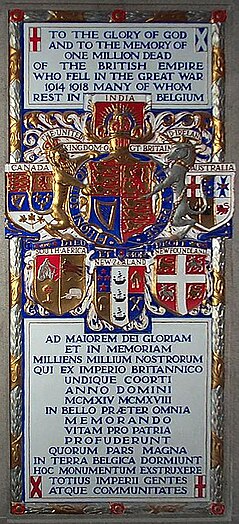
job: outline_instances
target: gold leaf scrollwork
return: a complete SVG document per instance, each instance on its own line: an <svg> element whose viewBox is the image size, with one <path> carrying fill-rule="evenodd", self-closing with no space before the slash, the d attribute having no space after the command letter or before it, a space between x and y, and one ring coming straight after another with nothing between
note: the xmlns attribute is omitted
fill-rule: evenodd
<svg viewBox="0 0 239 524"><path fill-rule="evenodd" d="M10 50L9 65L10 83L12 82L20 79L20 50L16 49L11 47Z"/></svg>
<svg viewBox="0 0 239 524"><path fill-rule="evenodd" d="M58 10L56 11L49 11L50 16L49 19L51 21L68 21L72 22L73 19L76 22L84 22L85 20L85 16L84 12L78 11L70 11Z"/></svg>
<svg viewBox="0 0 239 524"><path fill-rule="evenodd" d="M223 464L223 440L220 438L218 436L215 432L212 432L211 447L211 463L213 468L215 468L218 466L222 466Z"/></svg>
<svg viewBox="0 0 239 524"><path fill-rule="evenodd" d="M218 304L224 303L225 297L225 281L224 277L222 273L215 270L213 272L213 288L212 305L215 306L220 305Z"/></svg>
<svg viewBox="0 0 239 524"><path fill-rule="evenodd" d="M220 78L224 78L225 74L225 63L224 50L221 48L217 46L213 46L212 53L212 80L213 82L217 82Z"/></svg>
<svg viewBox="0 0 239 524"><path fill-rule="evenodd" d="M21 132L20 121L15 119L14 118L10 116L10 134L9 132L10 138L10 152L13 153L17 150L20 149L20 134Z"/></svg>
<svg viewBox="0 0 239 524"><path fill-rule="evenodd" d="M20 302L21 290L21 280L20 276L11 275L10 284L10 302L11 300L10 306L11 308L15 306L16 304Z"/></svg>
<svg viewBox="0 0 239 524"><path fill-rule="evenodd" d="M224 149L225 141L225 136L224 125L223 121L219 119L214 116L213 119L214 134L213 141L213 153L214 155L218 153L220 151Z"/></svg>
<svg viewBox="0 0 239 524"><path fill-rule="evenodd" d="M80 514L78 515L87 513L87 508L89 507L85 504L81 504L73 505L66 504L64 505L54 505L53 508L53 512L57 514Z"/></svg>
<svg viewBox="0 0 239 524"><path fill-rule="evenodd" d="M17 386L21 386L21 355L18 357L17 358L12 355L11 356L10 368L11 376L11 390L12 390Z"/></svg>
<svg viewBox="0 0 239 524"><path fill-rule="evenodd" d="M224 383L224 362L222 358L217 354L213 352L212 367L212 389L216 389L219 385L223 387Z"/></svg>
<svg viewBox="0 0 239 524"><path fill-rule="evenodd" d="M17 437L14 435L11 436L11 467L12 469L18 466L19 467L21 467L22 457L22 434L21 434Z"/></svg>
<svg viewBox="0 0 239 524"><path fill-rule="evenodd" d="M153 514L166 513L174 513L182 511L182 510L184 506L180 505L166 504L168 505L156 505L150 506L149 511L149 513Z"/></svg>
<svg viewBox="0 0 239 524"><path fill-rule="evenodd" d="M188 15L186 11L162 11L160 12L156 12L153 17L150 18L145 21L148 22L173 22L177 23L182 22L187 22L188 18Z"/></svg>

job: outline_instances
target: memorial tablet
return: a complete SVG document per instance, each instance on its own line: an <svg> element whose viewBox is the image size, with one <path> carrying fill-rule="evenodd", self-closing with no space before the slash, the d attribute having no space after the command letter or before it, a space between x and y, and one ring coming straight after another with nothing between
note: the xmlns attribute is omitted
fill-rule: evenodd
<svg viewBox="0 0 239 524"><path fill-rule="evenodd" d="M224 63L223 40L225 10L211 13L106 10L100 13L63 11L27 12L16 9L10 12L9 161L6 166L6 235L10 240L11 304L10 317L11 387L11 489L12 513L60 513L94 515L121 514L144 517L172 512L182 517L189 514L204 516L224 514L223 452L224 273L225 239L232 236L234 163L224 163Z"/></svg>

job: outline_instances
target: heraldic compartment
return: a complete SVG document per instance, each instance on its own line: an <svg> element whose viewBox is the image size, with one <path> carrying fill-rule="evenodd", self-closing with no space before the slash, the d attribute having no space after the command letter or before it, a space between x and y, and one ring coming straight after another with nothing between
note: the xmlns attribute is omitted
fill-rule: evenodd
<svg viewBox="0 0 239 524"><path fill-rule="evenodd" d="M224 515L225 509L225 488L223 480L225 311L224 290L225 242L232 237L235 164L224 161L224 105L225 94L224 41L225 11L201 12L136 10L113 9L106 11L26 11L15 9L9 12L9 157L6 168L6 233L10 246L11 304L10 310L11 406L11 513L16 514L76 514L104 519L109 514L148 519L152 514L179 517Z"/></svg>

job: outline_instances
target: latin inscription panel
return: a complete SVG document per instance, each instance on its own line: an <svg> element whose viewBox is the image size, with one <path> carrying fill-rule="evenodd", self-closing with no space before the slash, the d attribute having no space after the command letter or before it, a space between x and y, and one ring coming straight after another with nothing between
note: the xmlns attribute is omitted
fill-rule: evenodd
<svg viewBox="0 0 239 524"><path fill-rule="evenodd" d="M154 321L151 334L85 334L82 321L26 321L26 381L28 396L26 400L26 472L26 492L32 489L30 480L34 475L41 479L42 501L58 498L77 501L77 497L84 495L86 499L121 498L129 500L132 495L141 501L146 494L151 500L158 497L173 498L178 495L186 500L194 499L199 476L203 476L205 493L209 467L208 416L210 385L210 321ZM192 427L196 430L192 440Z"/></svg>

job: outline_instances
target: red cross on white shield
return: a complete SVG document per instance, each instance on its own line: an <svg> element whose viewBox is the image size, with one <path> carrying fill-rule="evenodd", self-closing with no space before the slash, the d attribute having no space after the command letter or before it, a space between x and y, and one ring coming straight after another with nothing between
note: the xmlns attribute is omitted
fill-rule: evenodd
<svg viewBox="0 0 239 524"><path fill-rule="evenodd" d="M188 175L187 178L187 183L186 192L188 197L191 198L198 198L202 196L201 189L201 176L199 175Z"/></svg>
<svg viewBox="0 0 239 524"><path fill-rule="evenodd" d="M194 493L195 498L204 498L206 495L206 476L204 475L197 475L199 476L195 476L195 480Z"/></svg>
<svg viewBox="0 0 239 524"><path fill-rule="evenodd" d="M29 51L32 52L37 52L41 51L41 29L37 27L30 27L29 30Z"/></svg>
<svg viewBox="0 0 239 524"><path fill-rule="evenodd" d="M156 258L156 300L167 309L181 315L184 315L201 304L205 296L206 290L206 255L197 254L170 254L158 255Z"/></svg>

